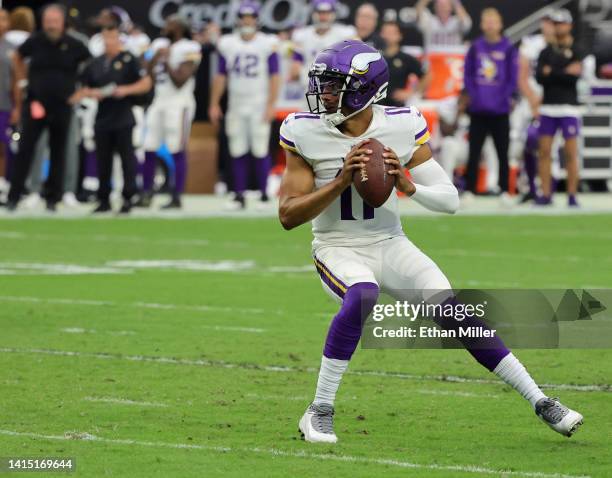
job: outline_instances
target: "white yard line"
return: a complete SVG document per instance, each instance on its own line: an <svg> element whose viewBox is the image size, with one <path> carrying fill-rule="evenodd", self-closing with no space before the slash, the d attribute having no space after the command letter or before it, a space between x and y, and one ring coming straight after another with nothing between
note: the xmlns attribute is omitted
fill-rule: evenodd
<svg viewBox="0 0 612 478"><path fill-rule="evenodd" d="M0 265L3 270L8 270L10 275L20 274L23 275L84 275L93 274L97 275L118 274L130 274L135 271L125 268L101 266L93 266L73 264L41 263L3 262Z"/></svg>
<svg viewBox="0 0 612 478"><path fill-rule="evenodd" d="M158 407L165 408L169 405L162 403L140 401L137 401L126 399L106 397L84 397L83 400L85 401L97 403L106 403L122 405L144 406L147 407Z"/></svg>
<svg viewBox="0 0 612 478"><path fill-rule="evenodd" d="M61 332L69 334L99 334L98 330L92 329L87 329L80 327L69 327L60 329ZM110 335L119 336L129 336L136 335L136 332L132 331L125 331L122 330L118 331L103 331L102 333Z"/></svg>
<svg viewBox="0 0 612 478"><path fill-rule="evenodd" d="M499 395L493 394L486 394L467 392L455 391L437 390L419 389L411 390L411 394L413 392L426 395L449 396L465 397L474 398L499 398Z"/></svg>
<svg viewBox="0 0 612 478"><path fill-rule="evenodd" d="M198 305L196 306L172 304L137 302L126 303L120 302L95 300L77 299L49 298L21 296L0 296L0 302L4 301L9 302L40 303L44 303L65 305L86 306L132 307L137 308L157 309L166 310L187 310L203 312L230 312L244 314L263 314L270 313L277 314L286 313L283 311L268 311L264 309Z"/></svg>
<svg viewBox="0 0 612 478"><path fill-rule="evenodd" d="M101 242L105 243L136 244L141 244L177 246L210 246L210 241L203 239L184 239L180 238L174 239L170 239L152 240L142 236L108 235L61 235L39 234L28 234L16 231L2 231L0 234L0 239L28 240L45 241L60 241L64 243L70 240L74 240L84 242Z"/></svg>
<svg viewBox="0 0 612 478"><path fill-rule="evenodd" d="M0 429L0 435L16 437L24 437L41 440L61 441L78 440L86 442L96 442L114 445L177 449L185 449L224 453L249 453L276 457L295 458L352 463L359 463L409 469L435 471L461 472L488 475L521 477L528 478L589 478L584 475L572 475L534 471L517 471L488 468L477 465L448 465L417 463L385 458L370 458L357 456L334 454L311 453L304 451L293 451L270 448L217 446L190 444L145 441L126 439L115 439L96 436L88 433L72 432L61 435L50 435L28 432L19 432Z"/></svg>
<svg viewBox="0 0 612 478"><path fill-rule="evenodd" d="M310 367L299 368L286 366L276 366L242 363L235 363L202 359L181 359L172 357L152 356L130 355L69 351L45 349L21 349L6 347L0 347L0 353L24 354L29 355L43 355L69 357L80 357L107 360L121 360L133 362L140 362L192 366L214 367L228 369L239 369L270 372L287 373L318 373L318 368ZM504 385L500 380L490 379L483 379L446 375L421 375L371 370L348 370L347 373L351 375L402 379L420 381L436 381L450 383L462 383ZM544 384L539 384L541 388L548 389L582 392L612 392L612 385L590 384Z"/></svg>

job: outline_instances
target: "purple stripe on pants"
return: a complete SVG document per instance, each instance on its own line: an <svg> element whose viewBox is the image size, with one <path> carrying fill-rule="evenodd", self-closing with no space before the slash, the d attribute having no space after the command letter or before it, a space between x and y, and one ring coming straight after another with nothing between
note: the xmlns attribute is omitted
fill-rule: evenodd
<svg viewBox="0 0 612 478"><path fill-rule="evenodd" d="M316 257L313 257L318 272L322 280L339 298L343 299L345 295L345 291L349 288L339 279L320 261Z"/></svg>

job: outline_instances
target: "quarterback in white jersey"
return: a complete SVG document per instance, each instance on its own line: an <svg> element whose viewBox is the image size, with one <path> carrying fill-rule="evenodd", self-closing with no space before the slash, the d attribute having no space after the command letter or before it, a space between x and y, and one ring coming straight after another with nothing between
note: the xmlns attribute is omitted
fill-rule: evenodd
<svg viewBox="0 0 612 478"><path fill-rule="evenodd" d="M196 106L194 94L195 86L195 74L201 59L201 45L190 39L190 27L180 16L174 15L167 20L164 32L166 36L156 39L151 46L153 57L150 62L149 67L156 82L154 99L146 114L145 159L143 174L143 194L139 206L149 207L152 194L157 157L156 153L164 144L172 155L174 162L174 174L172 200L163 208L168 209L181 207L181 196L184 190L187 171L186 150Z"/></svg>
<svg viewBox="0 0 612 478"><path fill-rule="evenodd" d="M299 428L306 441L334 443L338 440L333 427L334 403L339 384L360 339L364 321L376 305L379 292L383 291L397 299L413 303L428 300L442 290L447 300L452 300L451 285L437 265L410 241L403 233L398 212L397 197L393 194L383 206L375 209L367 205L352 188L353 174L364 167L373 151L367 148L369 141L375 138L385 145L384 161L391 167L386 173L395 178L396 189L428 209L453 214L459 206L458 192L434 158L427 143L429 133L425 120L418 110L412 107L384 108L373 104L385 98L389 76L388 66L381 53L360 41L350 40L333 45L318 54L311 69L307 96L310 112L290 115L280 129L280 144L286 151L287 167L282 181L279 210L280 221L287 231L312 220L315 238L313 249L315 265L325 291L342 304L332 321L325 344L314 400L299 421ZM559 433L571 435L583 420L580 414L545 396L518 360L494 333L472 342L459 339L476 360L518 391L531 403L539 417ZM473 318L434 321L443 329L455 329L460 325L487 328L486 324ZM411 180L403 174L403 167L410 169Z"/></svg>
<svg viewBox="0 0 612 478"><path fill-rule="evenodd" d="M313 24L302 28L296 29L293 33L292 39L295 45L293 75L294 79L300 78L307 85L309 68L317 54L322 50L340 41L357 38L357 30L351 25L340 24L335 22L337 0L313 0L311 4L313 11L312 17Z"/></svg>
<svg viewBox="0 0 612 478"><path fill-rule="evenodd" d="M279 42L276 36L265 34L257 30L259 4L249 1L242 1L238 11L238 28L234 33L221 37L217 46L219 56L218 71L213 83L209 115L213 123L219 123L222 116L220 102L224 92L228 91L228 107L225 119L225 127L229 144L229 151L232 158L233 185L236 196L231 206L235 208L245 208L244 194L247 184L249 162L254 161L262 203L269 202L266 191L271 162L269 147L271 128L271 124L275 117L275 110L280 84L278 46Z"/></svg>

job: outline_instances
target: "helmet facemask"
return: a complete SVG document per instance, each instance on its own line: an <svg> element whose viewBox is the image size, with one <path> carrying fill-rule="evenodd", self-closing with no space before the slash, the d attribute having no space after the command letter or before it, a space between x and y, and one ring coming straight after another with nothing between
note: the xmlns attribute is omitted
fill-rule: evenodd
<svg viewBox="0 0 612 478"><path fill-rule="evenodd" d="M315 114L333 114L340 110L342 106L342 101L346 93L356 93L361 84L357 79L352 78L348 75L340 73L328 71L318 72L314 66L309 75L309 87L306 96L310 111ZM327 96L331 95L339 98L335 108L328 110L322 97L323 95Z"/></svg>
<svg viewBox="0 0 612 478"><path fill-rule="evenodd" d="M309 74L309 86L306 98L311 113L325 115L325 119L331 126L337 126L352 117L364 110L372 104L386 98L387 82L362 106L351 104L364 95L368 94L371 88L355 75L331 71L314 64ZM338 97L336 107L328 110L322 98L323 95L333 95ZM343 105L352 111L347 116L342 112Z"/></svg>

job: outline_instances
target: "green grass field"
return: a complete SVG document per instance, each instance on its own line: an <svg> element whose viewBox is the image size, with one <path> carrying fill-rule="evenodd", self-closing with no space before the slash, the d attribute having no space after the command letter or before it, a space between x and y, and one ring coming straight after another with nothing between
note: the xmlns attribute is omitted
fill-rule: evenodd
<svg viewBox="0 0 612 478"><path fill-rule="evenodd" d="M287 234L273 219L141 220L1 220L0 224L0 456L33 456L76 457L78 477L203 477L512 476L549 478L553 476L612 476L612 389L577 387L612 383L612 350L558 350L516 351L537 381L552 385L547 391L583 413L586 421L579 433L569 440L551 431L537 419L527 403L461 351L418 351L358 350L338 395L336 428L340 441L336 446L314 446L300 441L296 423L312 398L325 332L336 307L324 293L310 259L310 232L307 226ZM456 287L610 288L612 284L612 217L603 215L556 217L428 217L404 219L408 236L441 266Z"/></svg>

